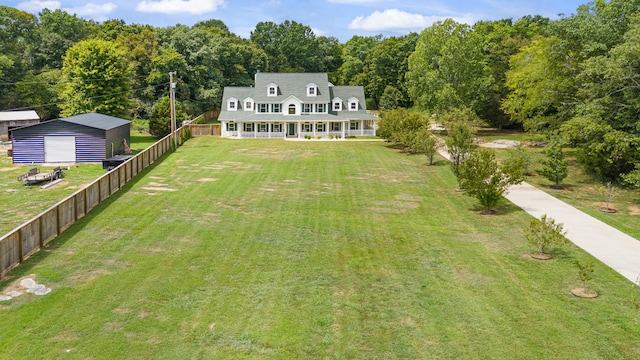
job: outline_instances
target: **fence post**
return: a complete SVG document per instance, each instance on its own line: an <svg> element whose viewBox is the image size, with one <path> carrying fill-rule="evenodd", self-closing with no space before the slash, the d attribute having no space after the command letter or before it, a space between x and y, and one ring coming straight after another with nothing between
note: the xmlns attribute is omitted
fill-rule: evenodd
<svg viewBox="0 0 640 360"><path fill-rule="evenodd" d="M24 261L23 252L23 240L22 231L20 230L18 230L18 245L19 259L19 263L21 263Z"/></svg>
<svg viewBox="0 0 640 360"><path fill-rule="evenodd" d="M59 236L61 232L60 227L61 229L60 222L60 205L59 205L55 207L56 217L56 236Z"/></svg>

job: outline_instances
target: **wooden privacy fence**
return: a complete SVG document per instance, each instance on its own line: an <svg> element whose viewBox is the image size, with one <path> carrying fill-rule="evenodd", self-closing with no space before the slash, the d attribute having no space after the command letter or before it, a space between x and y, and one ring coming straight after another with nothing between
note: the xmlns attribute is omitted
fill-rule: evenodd
<svg viewBox="0 0 640 360"><path fill-rule="evenodd" d="M221 136L221 124L190 124L189 127L192 136L196 137L197 136Z"/></svg>
<svg viewBox="0 0 640 360"><path fill-rule="evenodd" d="M0 238L0 280L4 277L6 273L21 263L44 246L122 187L156 160L172 148L173 142L172 135L168 135L111 171L100 177L90 184L74 193ZM188 138L188 124L175 131L180 145Z"/></svg>

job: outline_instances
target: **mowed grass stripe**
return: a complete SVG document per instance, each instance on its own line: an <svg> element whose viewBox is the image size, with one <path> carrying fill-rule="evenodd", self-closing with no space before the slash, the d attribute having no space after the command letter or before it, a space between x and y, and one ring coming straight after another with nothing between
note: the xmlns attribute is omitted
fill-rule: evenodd
<svg viewBox="0 0 640 360"><path fill-rule="evenodd" d="M522 231L530 218L511 204L503 203L497 216L480 216L475 200L455 191L456 182L445 162L427 167L424 156L408 156L377 142L294 142L195 138L167 157L86 218L13 273L13 279L30 273L55 291L44 297L22 296L1 307L0 347L3 357L20 358L71 356L77 358L192 358L249 359L334 358L357 359L430 358L637 358L640 354L639 312L630 303L635 290L621 277L598 262L593 285L603 296L590 302L573 298L568 292L579 284L573 260L595 261L571 245L555 251L555 260L544 262L530 260Z"/></svg>

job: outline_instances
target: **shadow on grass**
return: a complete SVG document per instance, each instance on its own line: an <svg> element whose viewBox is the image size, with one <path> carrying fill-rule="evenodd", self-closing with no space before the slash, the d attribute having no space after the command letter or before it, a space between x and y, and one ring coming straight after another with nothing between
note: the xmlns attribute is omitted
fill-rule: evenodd
<svg viewBox="0 0 640 360"><path fill-rule="evenodd" d="M484 216L488 216L497 217L509 215L520 211L524 211L510 202L503 200L496 205L498 206L493 207L491 213L485 213L485 207L482 206L478 204L468 209L471 211L479 215Z"/></svg>

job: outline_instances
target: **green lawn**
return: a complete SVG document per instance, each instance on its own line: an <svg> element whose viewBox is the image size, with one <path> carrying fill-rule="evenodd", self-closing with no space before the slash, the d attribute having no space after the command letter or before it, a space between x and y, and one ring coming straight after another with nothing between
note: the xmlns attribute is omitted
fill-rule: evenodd
<svg viewBox="0 0 640 360"><path fill-rule="evenodd" d="M640 240L640 227L638 223L640 219L640 190L617 187L612 207L618 211L614 214L599 211L598 209L605 206L605 197L601 189L603 185L593 175L585 171L584 167L577 162L574 149L563 149L569 164L568 176L561 184L562 189L556 189L552 188L553 183L543 176L535 175L536 170L542 167L541 162L544 158L543 148L526 148L532 156L533 163L532 168L534 176L525 177L525 181L594 217ZM521 133L492 135L490 130L479 136L485 142L501 139L518 140L523 142L541 140L540 138L534 135L528 135ZM498 156L505 159L512 149L496 149Z"/></svg>
<svg viewBox="0 0 640 360"><path fill-rule="evenodd" d="M39 185L25 187L23 183L17 181L17 177L28 172L30 168L38 167L43 174L51 170L56 166L24 165L12 165L12 159L3 154L0 158L0 190L1 195L0 200L0 235L7 233L24 222L32 218L96 179L105 173L101 164L78 164L70 167L70 169L64 172L64 181L52 187L42 190ZM148 134L133 132L131 136L131 148L136 153L158 141Z"/></svg>
<svg viewBox="0 0 640 360"><path fill-rule="evenodd" d="M530 260L522 230L531 218L510 203L502 203L496 216L482 216L474 199L455 192L456 182L444 160L429 168L424 156L407 156L381 142L287 142L276 140L234 140L206 137L192 139L148 170L18 269L2 285L29 274L54 291L43 297L25 295L0 304L0 353L2 358L145 359L467 359L634 359L640 357L640 311L630 302L638 293L627 280L571 245L555 250L553 261ZM595 278L590 286L602 295L594 300L581 300L569 294L579 283L573 259L595 262Z"/></svg>

